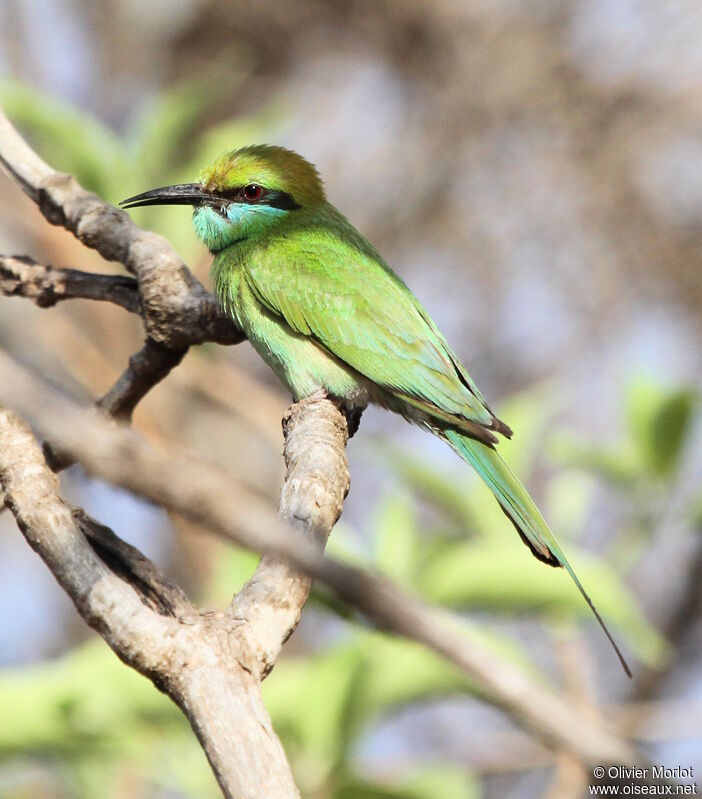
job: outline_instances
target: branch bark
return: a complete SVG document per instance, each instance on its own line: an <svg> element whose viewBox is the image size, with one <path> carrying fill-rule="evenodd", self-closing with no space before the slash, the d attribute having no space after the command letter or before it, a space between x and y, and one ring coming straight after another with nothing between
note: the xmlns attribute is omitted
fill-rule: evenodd
<svg viewBox="0 0 702 799"><path fill-rule="evenodd" d="M214 298L195 277L163 237L138 228L125 213L82 188L74 177L54 171L23 140L0 109L0 163L28 196L34 200L45 217L51 224L63 226L87 246L97 251L107 260L120 262L135 276L138 284L141 312L148 338L170 348L179 349L208 341L232 345L243 340L244 336L231 319L220 310Z"/></svg>
<svg viewBox="0 0 702 799"><path fill-rule="evenodd" d="M184 711L202 745L225 796L234 799L258 799L271 796L292 799L299 796L283 750L263 704L258 676L249 666L248 639L239 639L240 626L225 614L203 614L143 556L79 510L69 508L59 497L57 477L50 471L28 426L13 412L0 409L0 480L6 492L6 500L29 544L37 551L74 603L79 613L105 640L123 661L147 676Z"/></svg>
<svg viewBox="0 0 702 799"><path fill-rule="evenodd" d="M343 453L343 417L331 401L318 396L297 405L288 422L305 434L298 443L287 443L288 471L282 506L285 514L298 520L297 530L286 529L261 498L215 467L188 458L173 450L156 452L136 435L72 405L0 354L0 404L16 408L63 450L79 460L88 471L164 506L251 550L267 553L263 563L275 568L263 580L259 573L245 588L251 600L248 610L235 599L227 615L232 623L243 621L241 633L249 659L246 666L262 679L270 669L272 659L296 623L307 588L306 580L278 562L282 558L310 576L325 582L337 595L382 628L427 646L466 672L487 695L517 721L552 746L570 751L585 764L620 763L629 765L645 763L643 755L598 722L584 717L566 700L529 676L524 670L498 658L473 636L469 627L447 611L428 606L397 588L386 579L322 556L319 545L308 538L310 532L325 535L338 514L348 478ZM311 490L294 483L303 476ZM308 453L296 465L294 453ZM280 617L273 613L278 602Z"/></svg>
<svg viewBox="0 0 702 799"><path fill-rule="evenodd" d="M292 405L284 417L283 426L285 437L284 457L287 468L278 513L298 535L322 550L333 527L341 514L343 501L349 491L350 481L345 449L348 438L347 421L337 407L321 396ZM283 645L294 631L313 583L307 573L276 555L264 555L254 574L234 598L229 609L230 617L244 621L239 635L246 639L251 664L255 663L256 674L263 680L273 667Z"/></svg>
<svg viewBox="0 0 702 799"><path fill-rule="evenodd" d="M135 280L126 276L94 274L72 269L43 266L27 256L0 256L0 294L7 296L22 296L32 300L38 307L47 308L67 299L88 299L106 301L116 304L133 313L139 313L138 285Z"/></svg>
<svg viewBox="0 0 702 799"><path fill-rule="evenodd" d="M151 389L168 375L172 369L179 364L187 352L187 348L168 348L148 337L142 349L131 357L126 369L111 389L96 403L98 408L119 421L129 422L136 405Z"/></svg>
<svg viewBox="0 0 702 799"><path fill-rule="evenodd" d="M45 163L26 143L11 124L0 107L0 164L37 205L50 223L60 225L74 233L78 239L107 259L122 262L136 277L136 282L124 276L103 276L43 266L26 257L0 256L0 294L25 296L44 306L54 304L60 299L83 297L111 301L141 315L147 335L144 347L130 359L130 364L113 388L98 402L98 407L116 418L128 421L137 402L179 363L191 345L211 341L223 344L236 344L246 338L229 316L220 310L214 298L196 279L164 238L135 226L126 214L84 190L72 176L58 173ZM65 468L69 463L48 446L47 454L54 470Z"/></svg>

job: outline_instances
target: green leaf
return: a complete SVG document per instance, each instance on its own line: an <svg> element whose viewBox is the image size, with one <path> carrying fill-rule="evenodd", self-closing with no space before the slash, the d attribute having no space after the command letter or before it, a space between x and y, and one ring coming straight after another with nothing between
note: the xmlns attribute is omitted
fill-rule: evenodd
<svg viewBox="0 0 702 799"><path fill-rule="evenodd" d="M375 561L377 568L401 585L411 585L421 544L419 538L414 509L406 494L397 493L388 496L382 501L372 524L376 554Z"/></svg>
<svg viewBox="0 0 702 799"><path fill-rule="evenodd" d="M690 511L690 517L692 525L698 528L702 527L702 493L699 493L692 501Z"/></svg>
<svg viewBox="0 0 702 799"><path fill-rule="evenodd" d="M130 783L150 783L199 799L219 796L214 778L186 720L175 706L146 679L121 663L101 640L94 639L60 659L45 663L0 671L0 705L3 721L0 727L0 762L15 762L19 759L57 757L62 766L62 778L70 787L72 797L89 799L99 794L108 798L119 795L106 791L105 787L122 783L128 774Z"/></svg>
<svg viewBox="0 0 702 799"><path fill-rule="evenodd" d="M544 438L551 420L562 404L562 398L554 381L546 381L529 390L515 394L501 402L496 414L516 431L513 439L500 441L499 450L514 472L522 479L526 478L534 463L542 452Z"/></svg>
<svg viewBox="0 0 702 799"><path fill-rule="evenodd" d="M480 694L482 690L470 677L434 652L419 644L366 630L357 645L362 646L365 658L364 708L367 722L377 719L381 715L408 704L457 693ZM527 668L531 667L522 650L514 641L502 635L473 626L456 618L456 634L478 647L488 651L498 658L506 658Z"/></svg>
<svg viewBox="0 0 702 799"><path fill-rule="evenodd" d="M93 641L61 659L51 663L0 672L0 706L3 710L3 723L0 727L0 753L45 749L74 751L84 747L98 748L102 746L128 743L122 736L135 721L150 722L167 725L180 722L180 715L175 707L156 691L147 680L122 664L101 641Z"/></svg>
<svg viewBox="0 0 702 799"><path fill-rule="evenodd" d="M376 633L367 632L359 642L364 648L366 675L364 690L364 713L366 722L370 722L393 710L411 703L455 693L474 692L475 687L471 680L457 668L421 645Z"/></svg>
<svg viewBox="0 0 702 799"><path fill-rule="evenodd" d="M371 723L407 704L459 693L481 694L480 690L463 672L424 646L354 626L349 633L350 640L309 656L283 658L263 686L264 697L276 730L280 733L303 792L312 793L348 771L348 759L354 744ZM457 621L456 634L501 658L506 657L532 670L519 649L508 639L476 629Z"/></svg>
<svg viewBox="0 0 702 799"><path fill-rule="evenodd" d="M584 529L593 500L596 485L596 481L593 475L581 473L561 473L554 474L547 487L547 500L545 504L548 509L549 523L552 529L558 531L559 539L572 540Z"/></svg>
<svg viewBox="0 0 702 799"><path fill-rule="evenodd" d="M473 776L468 774L463 770L449 764L441 766L429 767L415 771L402 780L403 796L409 799L435 799L439 797L443 799L477 799L480 795L480 789L479 784Z"/></svg>
<svg viewBox="0 0 702 799"><path fill-rule="evenodd" d="M680 463L684 449L684 445L695 417L698 405L698 396L693 390L685 388L671 390L660 386L646 379L642 378L633 383L630 392L628 404L630 427L636 443L651 473L661 478L668 477L676 470Z"/></svg>
<svg viewBox="0 0 702 799"><path fill-rule="evenodd" d="M697 408L697 397L694 392L687 390L679 390L668 395L661 403L657 409L651 424L650 437L651 441L652 465L656 472L662 476L668 476L679 467L687 437L692 426L692 422Z"/></svg>
<svg viewBox="0 0 702 799"><path fill-rule="evenodd" d="M480 542L458 544L425 564L421 576L420 589L423 595L433 601L462 609L476 609L515 613L532 612L574 616L581 620L589 620L593 618L590 610L565 571L548 567L534 559L525 548L517 545L500 547ZM659 663L668 652L665 641L641 614L638 604L617 574L605 563L568 547L569 559L602 615L629 643L639 658L652 665Z"/></svg>
<svg viewBox="0 0 702 799"><path fill-rule="evenodd" d="M216 104L223 91L221 85L215 82L208 82L200 78L183 82L157 96L130 132L134 158L135 171L140 180L156 180L182 169L186 152L191 155L201 134L199 130L205 112Z"/></svg>
<svg viewBox="0 0 702 799"><path fill-rule="evenodd" d="M426 461L407 451L384 442L383 445L373 445L368 448L373 460L380 460L388 465L401 479L404 485L415 495L428 501L440 513L451 520L460 534L472 534L477 526L477 521L469 498L472 492L472 487L468 478L469 472L467 467L461 474L460 461L456 461L459 468L453 473L447 473L436 465L427 465Z"/></svg>
<svg viewBox="0 0 702 799"><path fill-rule="evenodd" d="M335 799L405 799L404 795L393 788L376 784L357 778L352 777L342 783L333 795Z"/></svg>
<svg viewBox="0 0 702 799"><path fill-rule="evenodd" d="M122 141L110 130L89 114L19 82L1 81L0 86L0 100L8 116L26 135L43 158L62 171L75 175L83 186L105 198L114 197L116 187L128 172L128 158Z"/></svg>
<svg viewBox="0 0 702 799"><path fill-rule="evenodd" d="M548 447L551 457L557 462L596 474L607 482L624 489L629 489L640 480L642 467L640 453L633 444L625 443L615 447L600 447L581 441L569 432L560 432L551 437Z"/></svg>
<svg viewBox="0 0 702 799"><path fill-rule="evenodd" d="M218 606L229 602L234 594L239 591L244 584L252 575L260 559L260 555L229 545L223 545L214 563L214 570L206 588L205 604L209 606Z"/></svg>
<svg viewBox="0 0 702 799"><path fill-rule="evenodd" d="M263 683L263 694L275 727L284 739L288 753L298 764L298 774L304 771L303 777L308 789L323 782L346 756L348 733L343 726L348 720L348 705L352 698L360 702L356 689L362 666L362 653L357 646L337 646L311 657L285 658L278 663L272 675Z"/></svg>
<svg viewBox="0 0 702 799"><path fill-rule="evenodd" d="M398 775L398 780L379 782L348 776L334 794L335 799L475 799L480 796L479 784L473 776L450 764L441 766L413 769L409 773Z"/></svg>

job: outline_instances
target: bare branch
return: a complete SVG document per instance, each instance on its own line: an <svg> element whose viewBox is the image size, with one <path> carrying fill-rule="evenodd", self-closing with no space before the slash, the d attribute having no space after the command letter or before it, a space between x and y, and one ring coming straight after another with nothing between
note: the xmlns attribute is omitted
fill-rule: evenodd
<svg viewBox="0 0 702 799"><path fill-rule="evenodd" d="M194 609L180 587L163 576L154 565L141 552L118 537L112 530L91 517L80 508L74 507L72 513L75 523L99 558L113 573L132 586L139 595L143 602L160 614L176 617L184 617L192 614Z"/></svg>
<svg viewBox="0 0 702 799"><path fill-rule="evenodd" d="M63 449L79 460L91 472L173 510L252 550L277 554L308 574L325 582L341 597L384 628L430 647L469 674L493 701L551 745L572 751L585 764L645 762L639 753L597 722L583 717L569 703L528 676L523 670L497 658L470 635L468 627L446 611L426 606L382 578L321 556L319 547L305 537L286 530L259 497L240 486L218 468L188 459L176 452L156 452L134 434L76 408L0 353L0 402L17 408ZM311 506L304 505L296 510L304 521L313 520ZM333 407L329 401L316 397L306 404ZM316 500L328 502L322 493ZM335 511L331 509L327 518L333 519Z"/></svg>
<svg viewBox="0 0 702 799"><path fill-rule="evenodd" d="M120 306L133 313L138 313L139 309L137 282L132 278L124 276L95 274L72 269L44 266L25 256L0 256L0 294L7 296L22 296L31 300L40 307L50 307L61 301L71 299L87 299L110 302Z"/></svg>
<svg viewBox="0 0 702 799"><path fill-rule="evenodd" d="M115 418L128 422L137 403L181 361L190 345L210 341L226 344L238 343L246 337L220 309L213 296L206 291L163 238L141 230L122 212L83 189L72 177L56 173L25 143L0 109L0 163L38 205L47 219L70 230L84 243L100 252L107 259L121 261L137 277L136 281L125 277L94 275L73 270L44 267L25 257L0 257L0 289L6 296L25 296L44 307L70 297L110 300L142 316L147 333L145 346L130 359L129 366L113 387L98 403L98 407ZM64 468L70 462L48 445L45 452L54 470Z"/></svg>
<svg viewBox="0 0 702 799"><path fill-rule="evenodd" d="M259 681L246 666L237 637L237 625L224 615L198 614L179 589L162 576L148 560L82 512L64 505L58 493L58 480L44 462L37 443L27 425L12 412L0 409L0 481L6 493L6 500L28 542L40 554L88 624L97 630L120 658L152 680L184 711L201 743L225 796L234 799L261 799L267 797L298 799L299 795L280 743L274 732L261 697Z"/></svg>
<svg viewBox="0 0 702 799"><path fill-rule="evenodd" d="M58 581L74 602L80 614L105 637L112 647L133 666L144 673L152 673L162 654L159 643L163 628L156 628L156 616L141 599L137 592L113 573L87 543L70 509L60 499L58 492L58 478L49 471L30 429L11 411L0 409L0 480L5 492L5 501L13 513L29 544L39 553Z"/></svg>
<svg viewBox="0 0 702 799"><path fill-rule="evenodd" d="M348 435L347 421L333 403L321 396L292 405L284 418L286 474L279 507L280 517L322 551L332 529L341 514L343 502L349 487L349 474L345 451ZM311 578L277 556L265 555L254 574L233 600L229 609L229 615L244 622L239 635L246 638L252 662L261 678L266 676L273 667L283 645L294 631L311 588Z"/></svg>
<svg viewBox="0 0 702 799"><path fill-rule="evenodd" d="M129 359L129 365L112 388L96 404L97 408L118 421L129 422L134 408L150 389L166 377L175 366L179 364L186 353L187 349L173 350L147 338L143 348ZM57 472L69 467L74 462L67 455L56 450L51 442L45 442L44 453L51 470Z"/></svg>
<svg viewBox="0 0 702 799"><path fill-rule="evenodd" d="M63 226L87 246L98 251L106 259L123 263L138 280L141 310L148 337L163 345L176 350L207 341L229 344L239 343L244 337L231 318L220 310L214 298L196 279L164 238L153 233L144 231L132 223L127 214L83 189L73 177L55 172L27 145L0 109L0 163L34 201L50 223Z"/></svg>
<svg viewBox="0 0 702 799"><path fill-rule="evenodd" d="M127 368L110 391L98 401L97 406L112 417L122 421L129 421L135 407L148 391L167 376L173 368L179 364L186 353L188 349L170 349L148 338L141 350L131 357Z"/></svg>

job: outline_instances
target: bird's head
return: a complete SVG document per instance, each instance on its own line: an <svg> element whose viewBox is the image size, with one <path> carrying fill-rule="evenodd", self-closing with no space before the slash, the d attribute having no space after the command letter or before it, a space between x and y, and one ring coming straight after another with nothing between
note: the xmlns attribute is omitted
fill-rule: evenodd
<svg viewBox="0 0 702 799"><path fill-rule="evenodd" d="M194 206L193 222L196 233L212 252L217 252L249 237L268 230L301 209L314 207L325 203L325 195L321 180L314 166L297 154L281 147L266 145L253 145L226 153L201 172L198 183L174 185L151 190L122 201L123 208L163 204L185 204Z"/></svg>

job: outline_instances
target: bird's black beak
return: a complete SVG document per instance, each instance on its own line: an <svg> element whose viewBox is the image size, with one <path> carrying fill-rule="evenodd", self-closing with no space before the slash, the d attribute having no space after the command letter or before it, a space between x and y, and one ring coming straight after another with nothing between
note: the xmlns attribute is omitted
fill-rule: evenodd
<svg viewBox="0 0 702 799"><path fill-rule="evenodd" d="M174 205L179 204L197 206L222 202L222 198L209 192L199 183L191 183L168 186L154 189L131 197L120 202L120 206L126 209L150 205Z"/></svg>

